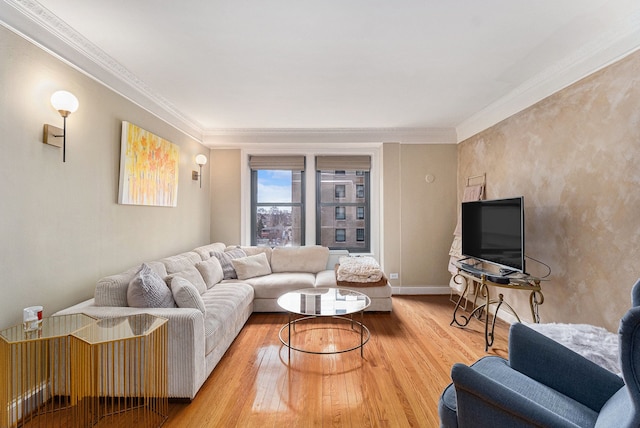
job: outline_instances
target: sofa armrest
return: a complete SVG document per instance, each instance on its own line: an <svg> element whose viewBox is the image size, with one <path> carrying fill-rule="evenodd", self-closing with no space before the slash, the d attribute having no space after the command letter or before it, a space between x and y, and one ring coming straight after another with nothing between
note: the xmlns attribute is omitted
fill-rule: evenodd
<svg viewBox="0 0 640 428"><path fill-rule="evenodd" d="M146 313L168 319L168 386L170 398L187 398L192 399L206 378L204 317L200 310L189 308L142 308L95 306L94 298L55 313L53 316L82 313L98 319L118 317Z"/></svg>
<svg viewBox="0 0 640 428"><path fill-rule="evenodd" d="M511 326L509 338L509 363L512 368L541 383L550 387L596 411L600 410L606 401L618 390L625 385L623 380L618 376L581 356L568 348L522 324L516 323Z"/></svg>

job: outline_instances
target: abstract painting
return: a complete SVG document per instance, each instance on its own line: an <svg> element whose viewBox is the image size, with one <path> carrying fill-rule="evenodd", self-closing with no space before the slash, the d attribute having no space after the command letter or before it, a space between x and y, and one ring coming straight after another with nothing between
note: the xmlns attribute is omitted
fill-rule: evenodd
<svg viewBox="0 0 640 428"><path fill-rule="evenodd" d="M122 126L120 172L118 204L176 207L178 187L179 150L178 146L131 123L123 121Z"/></svg>

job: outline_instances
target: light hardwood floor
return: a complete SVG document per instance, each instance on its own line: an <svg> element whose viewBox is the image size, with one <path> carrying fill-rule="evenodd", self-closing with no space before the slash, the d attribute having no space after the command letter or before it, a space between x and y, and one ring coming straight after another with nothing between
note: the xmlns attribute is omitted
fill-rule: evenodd
<svg viewBox="0 0 640 428"><path fill-rule="evenodd" d="M450 367L456 362L470 363L487 354L507 357L508 324L498 320L496 327L496 339L493 347L485 354L483 324L475 318L466 329L449 326L454 306L447 296L393 296L393 313L366 313L363 320L371 332L371 339L365 346L363 359L358 351L334 355L314 355L292 351L289 362L287 349L278 340L278 330L287 320L286 314L253 314L230 348L191 403L170 402L166 428L201 427L438 427L437 402L442 391L450 381ZM355 340L348 328L322 329L315 322L299 329L307 346L329 346L327 342L342 344Z"/></svg>

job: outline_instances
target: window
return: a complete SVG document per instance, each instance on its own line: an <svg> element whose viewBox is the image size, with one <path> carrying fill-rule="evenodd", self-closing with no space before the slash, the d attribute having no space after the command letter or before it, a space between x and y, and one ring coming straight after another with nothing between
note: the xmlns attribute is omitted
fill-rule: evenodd
<svg viewBox="0 0 640 428"><path fill-rule="evenodd" d="M297 246L304 245L304 156L251 156L250 160L251 174L251 244L261 246Z"/></svg>
<svg viewBox="0 0 640 428"><path fill-rule="evenodd" d="M316 161L316 244L326 246L332 249L345 249L355 253L370 252L369 232L370 228L369 220L370 200L370 156L317 156Z"/></svg>

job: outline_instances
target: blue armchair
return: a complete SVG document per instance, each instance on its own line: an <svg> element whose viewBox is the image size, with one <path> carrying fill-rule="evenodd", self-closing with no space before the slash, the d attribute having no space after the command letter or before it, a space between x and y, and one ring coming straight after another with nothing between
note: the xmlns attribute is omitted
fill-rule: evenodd
<svg viewBox="0 0 640 428"><path fill-rule="evenodd" d="M560 344L519 323L511 326L509 338L509 360L494 356L486 356L470 366L455 364L451 371L452 383L444 390L439 403L441 428L466 427L516 428L521 427L565 427L640 428L640 279L632 290L632 307L621 319L619 331L619 343L622 378L586 359Z"/></svg>

